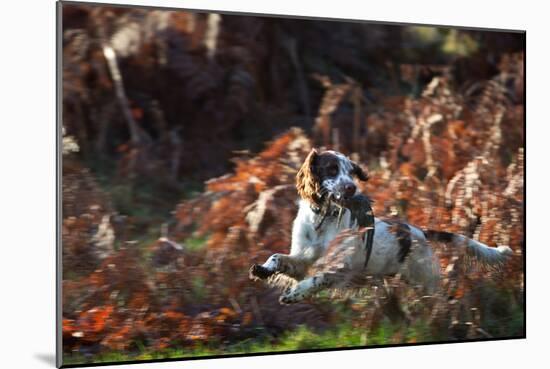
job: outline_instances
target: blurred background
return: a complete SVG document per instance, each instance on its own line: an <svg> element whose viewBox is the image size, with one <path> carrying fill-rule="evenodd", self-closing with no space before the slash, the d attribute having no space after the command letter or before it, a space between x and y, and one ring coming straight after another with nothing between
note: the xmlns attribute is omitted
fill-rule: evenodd
<svg viewBox="0 0 550 369"><path fill-rule="evenodd" d="M62 21L63 173L63 344L65 363L75 363L390 344L523 336L524 332L523 287L524 211L524 34L517 33L279 18L64 4ZM264 261L271 253L289 251L291 225L297 209L294 175L312 146L340 150L370 170L371 180L361 189L373 198L376 216L402 219L422 227L459 232L493 246L509 245L516 255L503 270L488 270L468 263L461 251L434 244L442 265L442 293L424 297L395 277L388 283L400 300L400 306L369 288L349 298L333 299L326 295L290 307L277 304L278 291L247 279L250 264Z"/></svg>

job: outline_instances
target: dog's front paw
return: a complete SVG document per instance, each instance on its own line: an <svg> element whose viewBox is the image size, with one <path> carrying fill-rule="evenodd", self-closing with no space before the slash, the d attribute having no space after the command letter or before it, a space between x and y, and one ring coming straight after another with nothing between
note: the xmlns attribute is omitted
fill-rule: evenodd
<svg viewBox="0 0 550 369"><path fill-rule="evenodd" d="M258 264L253 264L249 270L249 278L252 280L258 280L258 279L262 280L266 279L272 275L274 274L274 272Z"/></svg>

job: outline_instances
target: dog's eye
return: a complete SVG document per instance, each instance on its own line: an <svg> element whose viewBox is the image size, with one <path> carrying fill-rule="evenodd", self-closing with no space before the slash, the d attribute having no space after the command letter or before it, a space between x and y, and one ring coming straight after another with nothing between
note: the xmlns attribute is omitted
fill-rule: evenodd
<svg viewBox="0 0 550 369"><path fill-rule="evenodd" d="M331 165L328 169L328 174L331 176L336 176L338 173L338 166L334 165Z"/></svg>

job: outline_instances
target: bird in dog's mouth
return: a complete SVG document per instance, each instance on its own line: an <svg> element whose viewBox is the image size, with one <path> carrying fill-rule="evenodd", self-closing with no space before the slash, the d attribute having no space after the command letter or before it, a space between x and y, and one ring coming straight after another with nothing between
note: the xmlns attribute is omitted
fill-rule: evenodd
<svg viewBox="0 0 550 369"><path fill-rule="evenodd" d="M337 213L337 224L339 228L341 220L345 210L348 207L352 197L340 192L329 192L322 198L322 202L319 210L321 217L316 228L319 228L324 221L327 215L333 213Z"/></svg>

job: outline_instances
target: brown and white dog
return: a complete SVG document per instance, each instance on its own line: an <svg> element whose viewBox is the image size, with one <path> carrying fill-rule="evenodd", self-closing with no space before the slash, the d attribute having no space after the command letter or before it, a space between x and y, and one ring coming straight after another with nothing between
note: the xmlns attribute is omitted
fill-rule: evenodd
<svg viewBox="0 0 550 369"><path fill-rule="evenodd" d="M465 247L467 253L486 265L500 265L513 253L507 245L493 248L479 242L457 234L423 229L408 224L381 220L375 217L375 231L371 254L366 265L365 239L353 235L343 240L347 248L346 257L341 264L337 273L326 273L320 272L305 279L309 268L326 256L328 247L338 235L345 234L346 230L356 230L358 226L351 216L349 209L345 209L346 200L356 195L357 189L353 177L365 182L369 178L359 165L340 153L333 151L318 152L314 148L307 157L297 175L296 186L301 198L298 213L293 224L291 249L288 255L274 254L262 265L256 264L251 267L250 276L254 279L266 279L274 275L283 274L299 282L284 291L279 300L282 303L296 303L326 288L333 288L345 274L378 277L401 274L409 284L422 287L426 293L434 293L439 286L440 264L427 240L441 241L457 247ZM320 209L328 203L329 211L322 215ZM338 212L344 205L343 214Z"/></svg>

